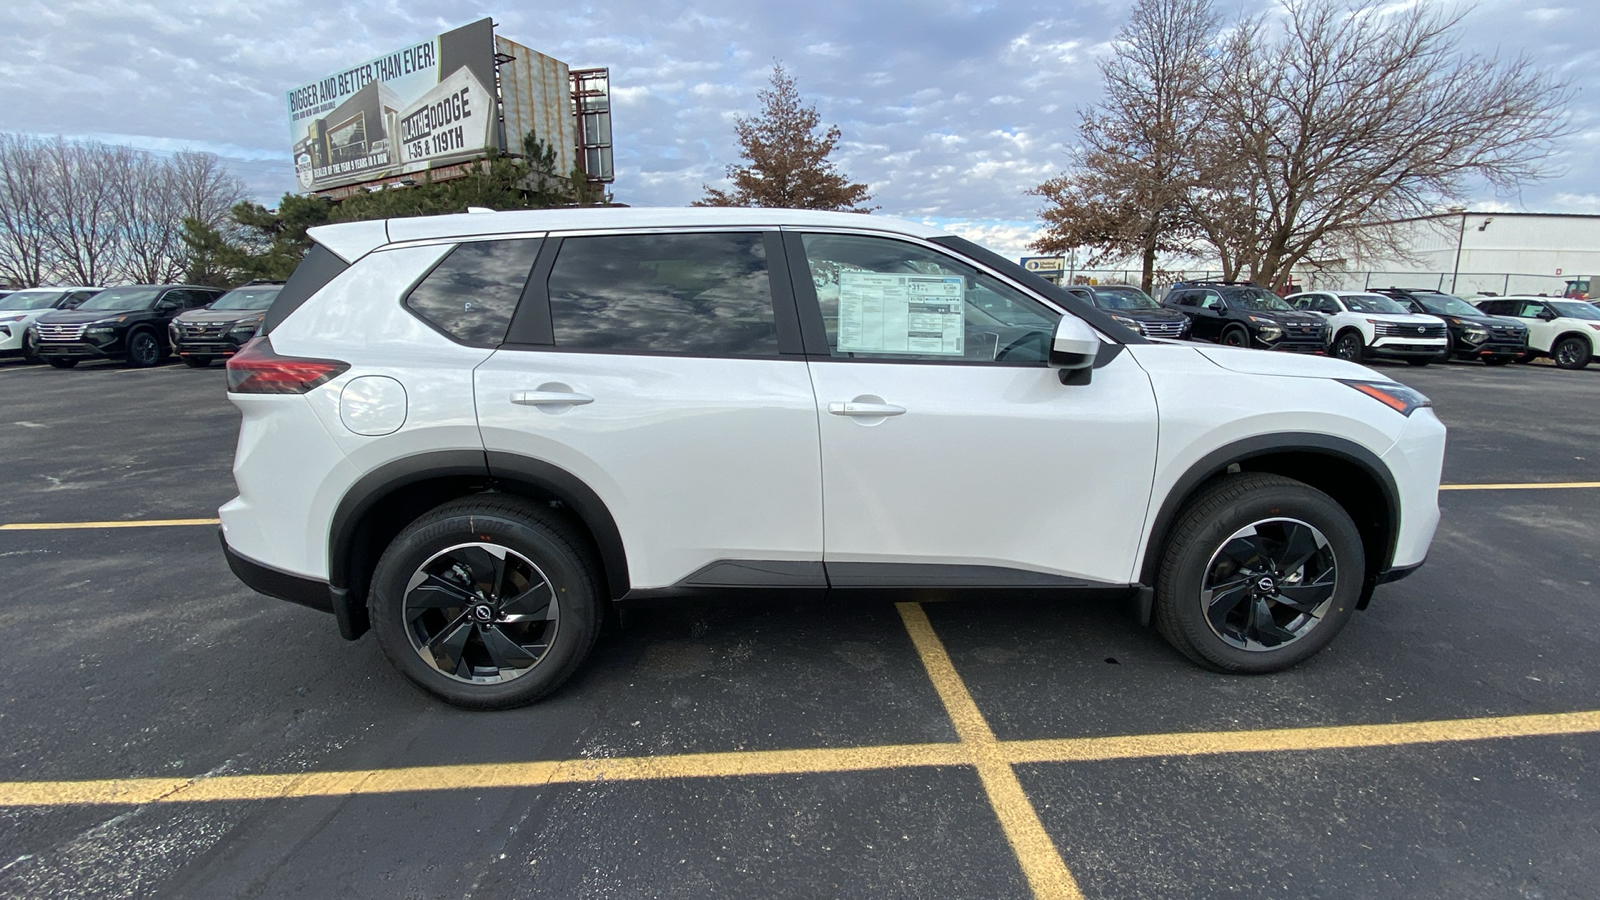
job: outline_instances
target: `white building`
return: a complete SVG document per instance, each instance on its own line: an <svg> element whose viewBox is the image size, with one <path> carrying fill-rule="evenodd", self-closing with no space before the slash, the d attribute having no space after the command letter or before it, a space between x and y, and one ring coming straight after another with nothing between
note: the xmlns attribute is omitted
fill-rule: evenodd
<svg viewBox="0 0 1600 900"><path fill-rule="evenodd" d="M1336 269L1303 269L1295 273L1319 287L1354 289L1392 286L1433 288L1468 297L1483 294L1547 293L1559 296L1568 289L1567 281L1587 281L1591 275L1600 276L1600 215L1455 211L1393 223L1400 229L1414 259L1354 257Z"/></svg>

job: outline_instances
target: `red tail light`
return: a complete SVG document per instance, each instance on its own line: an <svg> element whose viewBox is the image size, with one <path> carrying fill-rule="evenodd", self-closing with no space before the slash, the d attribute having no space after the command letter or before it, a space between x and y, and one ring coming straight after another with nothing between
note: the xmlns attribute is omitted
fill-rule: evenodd
<svg viewBox="0 0 1600 900"><path fill-rule="evenodd" d="M303 394L349 370L349 364L335 360L289 357L275 353L268 337L262 336L250 341L226 363L229 393Z"/></svg>

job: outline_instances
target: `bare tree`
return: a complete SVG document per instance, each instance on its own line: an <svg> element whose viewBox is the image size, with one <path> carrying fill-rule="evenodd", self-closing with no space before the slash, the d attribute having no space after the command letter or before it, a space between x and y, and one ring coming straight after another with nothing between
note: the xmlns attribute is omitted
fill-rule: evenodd
<svg viewBox="0 0 1600 900"><path fill-rule="evenodd" d="M45 229L52 273L56 279L83 285L98 285L111 279L118 267L122 236L114 211L114 186L121 170L129 166L138 155L131 148L115 147L93 142L71 142L59 137L46 144L46 158L50 182L45 205Z"/></svg>
<svg viewBox="0 0 1600 900"><path fill-rule="evenodd" d="M1293 267L1392 242L1390 232L1361 226L1428 213L1447 200L1463 197L1476 182L1509 191L1549 174L1548 160L1567 128L1564 110L1571 93L1567 84L1523 55L1509 61L1460 51L1460 12L1446 12L1426 3L1399 7L1377 0L1287 0L1281 31L1274 37L1265 19L1243 21L1228 43L1224 76L1209 83L1217 127L1208 134L1211 159L1226 162L1190 207L1194 222L1223 256L1261 285L1284 285Z"/></svg>
<svg viewBox="0 0 1600 900"><path fill-rule="evenodd" d="M192 220L208 228L226 231L230 223L229 209L247 195L242 181L224 169L219 158L210 153L181 151L162 161L141 153L114 170L111 185L114 203L112 213L120 226L120 277L139 283L160 283L179 278L187 267L189 249L182 238L186 220Z"/></svg>
<svg viewBox="0 0 1600 900"><path fill-rule="evenodd" d="M43 143L33 138L12 134L0 134L0 280L18 287L35 287L43 283L48 275L45 203L49 192L49 179Z"/></svg>
<svg viewBox="0 0 1600 900"><path fill-rule="evenodd" d="M1138 0L1117 38L1115 52L1100 63L1106 96L1099 106L1080 111L1080 144L1071 152L1074 168L1030 191L1048 202L1042 212L1046 232L1032 247L1043 253L1063 253L1082 246L1091 250L1089 265L1135 256L1142 260L1142 288L1151 290L1157 255L1187 248L1189 241L1182 203L1195 181L1192 152L1195 135L1208 119L1206 83L1214 77L1215 66L1207 50L1220 22L1210 0Z"/></svg>
<svg viewBox="0 0 1600 900"><path fill-rule="evenodd" d="M779 63L774 65L769 88L757 94L764 108L758 116L737 118L735 129L747 165L727 166L727 177L733 184L732 192L705 186L706 196L694 205L706 206L775 207L869 212L860 205L871 199L867 184L853 183L828 159L842 135L838 126L830 126L820 137L815 133L821 121L814 105L803 105L794 80Z"/></svg>

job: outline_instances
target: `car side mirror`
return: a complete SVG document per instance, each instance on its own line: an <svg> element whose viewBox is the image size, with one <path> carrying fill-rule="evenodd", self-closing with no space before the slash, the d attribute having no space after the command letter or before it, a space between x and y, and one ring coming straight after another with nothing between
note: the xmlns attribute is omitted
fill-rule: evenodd
<svg viewBox="0 0 1600 900"><path fill-rule="evenodd" d="M1047 364L1057 370L1061 383L1065 385L1084 385L1090 383L1092 368L1099 354L1101 343L1099 336L1087 323L1071 315L1063 315L1057 325L1047 356Z"/></svg>
<svg viewBox="0 0 1600 900"><path fill-rule="evenodd" d="M181 302L174 300L164 300L158 302L155 307L156 312L172 312L181 309Z"/></svg>
<svg viewBox="0 0 1600 900"><path fill-rule="evenodd" d="M1552 321L1556 316L1554 313L1548 310L1543 310L1538 313L1537 318L1544 321Z"/></svg>

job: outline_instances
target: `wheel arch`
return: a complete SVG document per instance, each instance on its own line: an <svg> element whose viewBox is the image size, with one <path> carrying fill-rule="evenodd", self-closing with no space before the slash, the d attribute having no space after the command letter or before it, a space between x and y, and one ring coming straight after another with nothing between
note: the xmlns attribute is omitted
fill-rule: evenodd
<svg viewBox="0 0 1600 900"><path fill-rule="evenodd" d="M469 450L428 452L394 461L369 472L348 489L337 506L328 532L329 585L342 636L354 640L368 629L367 596L371 576L384 549L400 531L422 514L444 503L475 494L496 492L560 506L589 540L602 564L603 588L613 600L627 592L629 584L626 556L614 518L596 493L578 477L550 463L514 454Z"/></svg>
<svg viewBox="0 0 1600 900"><path fill-rule="evenodd" d="M1592 355L1600 355L1600 333L1592 332L1585 332L1574 329L1560 333L1552 339L1549 353L1553 355L1555 348L1564 341L1570 338L1581 338L1587 340Z"/></svg>
<svg viewBox="0 0 1600 900"><path fill-rule="evenodd" d="M1269 472L1298 480L1326 493L1346 510L1360 531L1367 561L1359 609L1365 607L1382 574L1390 568L1399 532L1399 493L1389 470L1372 451L1348 439L1316 433L1284 433L1251 437L1216 449L1191 466L1174 484L1158 508L1144 548L1140 583L1153 587L1168 536L1179 513L1200 490L1215 479L1236 472Z"/></svg>

